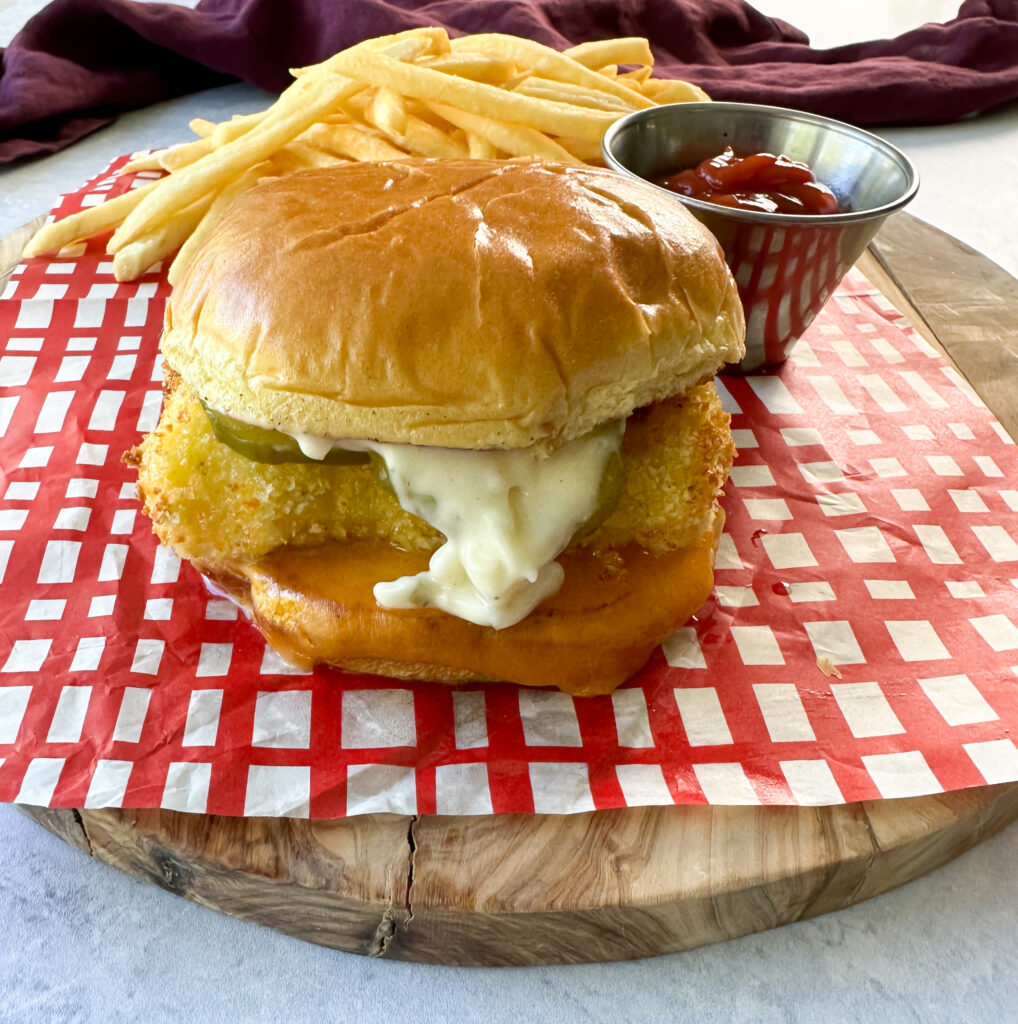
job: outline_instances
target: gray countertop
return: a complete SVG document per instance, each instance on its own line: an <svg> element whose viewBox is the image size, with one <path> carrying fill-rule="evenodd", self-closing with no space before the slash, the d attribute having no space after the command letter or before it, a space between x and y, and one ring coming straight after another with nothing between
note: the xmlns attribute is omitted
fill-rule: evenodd
<svg viewBox="0 0 1018 1024"><path fill-rule="evenodd" d="M689 953L631 963L519 969L456 969L374 961L321 949L208 911L118 874L58 841L8 806L0 806L0 913L7 939L0 948L0 1021L281 1021L285 1020L428 1021L644 1021L660 1018L698 1021L1018 1021L1013 968L1018 958L1018 827L1009 829L927 878L847 911ZM1018 105L954 125L881 131L917 161L924 183L911 211L969 243L1018 276L1018 222L1013 181L1018 180ZM187 138L187 119L199 115L214 119L264 107L266 94L238 84L132 113L61 154L0 170L0 234L48 209L58 191L76 187L114 155ZM929 17L949 17L952 4L931 0L851 4L851 19L805 0L769 0L756 5L822 36L825 43L889 34ZM0 46L41 3L37 0L0 0Z"/></svg>

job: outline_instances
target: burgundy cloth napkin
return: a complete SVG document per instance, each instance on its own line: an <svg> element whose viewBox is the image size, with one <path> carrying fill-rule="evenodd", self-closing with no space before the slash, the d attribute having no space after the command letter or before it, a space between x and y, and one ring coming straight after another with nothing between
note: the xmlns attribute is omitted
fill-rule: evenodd
<svg viewBox="0 0 1018 1024"><path fill-rule="evenodd" d="M0 162L58 150L108 122L119 111L238 79L278 92L288 82L287 67L317 61L361 39L420 25L441 24L454 34L495 31L523 35L560 48L590 39L639 34L651 39L660 76L685 78L705 88L715 98L789 105L860 124L944 123L1018 97L1018 0L965 0L956 19L944 25L929 24L895 38L814 51L803 33L780 21L765 17L741 0L328 0L203 0L195 10L123 0L55 0L27 24L4 52L0 82Z"/></svg>

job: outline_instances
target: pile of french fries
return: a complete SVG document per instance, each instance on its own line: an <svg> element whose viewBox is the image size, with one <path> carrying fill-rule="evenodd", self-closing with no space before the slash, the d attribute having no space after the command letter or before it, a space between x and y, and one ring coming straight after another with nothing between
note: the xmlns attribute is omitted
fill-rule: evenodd
<svg viewBox="0 0 1018 1024"><path fill-rule="evenodd" d="M168 272L171 284L177 281L190 258L238 195L264 180L304 169L354 161L386 161L414 156L444 158L502 158L540 156L567 163L600 162L599 144L607 127L622 115L658 104L709 98L690 83L652 78L653 58L645 38L621 38L585 43L561 52L523 38L500 34L480 34L451 39L441 28L421 28L364 41L318 64L293 70L294 81L267 110L216 124L198 118L190 123L198 139L130 161L121 171L162 170L169 174L102 204L43 226L26 247L25 256L41 255L115 228L107 247L117 281L132 281L177 250Z"/></svg>

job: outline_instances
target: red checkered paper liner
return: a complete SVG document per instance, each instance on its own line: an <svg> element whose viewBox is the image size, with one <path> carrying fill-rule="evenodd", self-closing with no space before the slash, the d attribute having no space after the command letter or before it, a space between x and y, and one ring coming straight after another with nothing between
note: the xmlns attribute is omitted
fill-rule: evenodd
<svg viewBox="0 0 1018 1024"><path fill-rule="evenodd" d="M975 394L868 282L855 274L844 282L779 375L719 380L740 453L724 498L728 524L718 550L715 594L694 620L666 641L643 672L612 696L576 699L556 691L501 685L446 687L319 670L302 674L283 663L231 604L207 592L199 575L156 544L120 454L157 422L161 396L158 341L168 287L160 273L118 285L101 239L17 268L0 303L0 625L0 799L59 807L156 807L217 814L334 817L370 812L429 813L568 812L667 803L821 804L923 794L1018 779L1018 753L1009 735L1018 723L1016 592L1018 577L1018 461L1014 444ZM139 182L106 172L60 202L59 216L102 201Z"/></svg>

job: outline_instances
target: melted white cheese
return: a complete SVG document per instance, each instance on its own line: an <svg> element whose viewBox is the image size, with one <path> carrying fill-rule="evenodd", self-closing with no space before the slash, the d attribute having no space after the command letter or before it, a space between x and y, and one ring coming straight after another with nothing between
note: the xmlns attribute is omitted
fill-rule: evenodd
<svg viewBox="0 0 1018 1024"><path fill-rule="evenodd" d="M377 604L390 608L434 607L474 623L500 629L515 625L562 585L565 573L555 559L567 546L575 533L596 511L601 480L608 460L619 452L625 422L619 421L596 430L545 456L530 450L478 451L361 441L341 441L304 434L292 435L307 457L322 460L333 447L373 451L381 457L400 505L440 531L447 540L430 558L429 568L418 574L376 584L373 591Z"/></svg>

